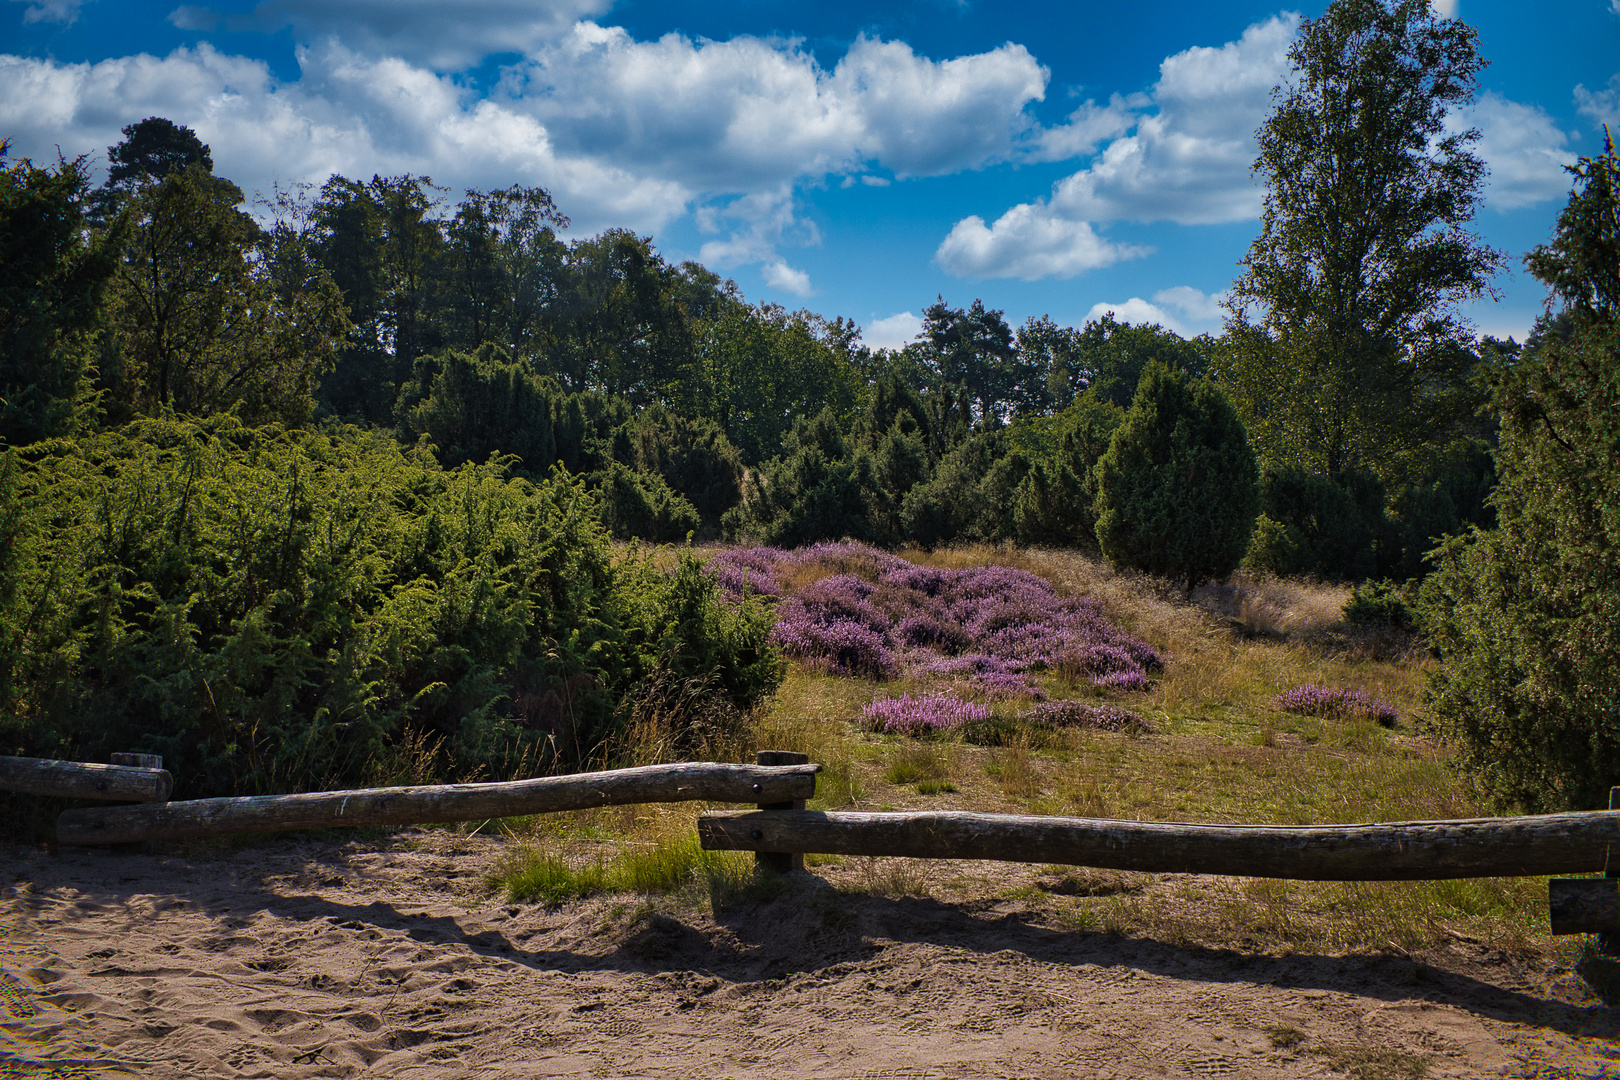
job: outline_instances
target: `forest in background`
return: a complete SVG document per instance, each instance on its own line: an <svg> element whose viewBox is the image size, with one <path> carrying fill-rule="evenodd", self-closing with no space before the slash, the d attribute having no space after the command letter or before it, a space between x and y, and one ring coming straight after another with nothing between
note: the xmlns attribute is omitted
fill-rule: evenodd
<svg viewBox="0 0 1620 1080"><path fill-rule="evenodd" d="M1226 332L1193 340L1106 317L1076 329L1035 318L1016 328L981 303L928 305L919 339L899 351L865 348L853 323L746 301L734 285L695 263L667 264L648 238L619 230L565 242L566 217L538 187L449 195L421 176L345 178L248 202L189 128L158 117L128 126L96 188L86 160L8 161L0 175L0 751L48 756L147 747L184 764L198 794L338 782L378 768L412 736L442 736L459 768L574 767L601 756L637 700L673 692L746 713L781 679L767 611L725 605L694 560L669 575L643 550L617 556L609 540L751 539L784 547L846 537L888 547L993 542L1098 549L1113 562L1192 586L1236 568L1368 583L1365 608L1394 620L1430 610L1437 648L1480 663L1436 699L1489 778L1502 734L1593 764L1576 787L1499 777L1493 791L1520 802L1550 788L1577 802L1620 761L1614 698L1592 693L1615 670L1593 601L1615 547L1612 415L1617 290L1614 155L1584 162L1552 242L1527 260L1556 300L1526 343L1473 337L1454 304L1485 292L1503 259L1465 232L1485 178L1468 133L1443 133L1446 110L1471 99L1480 65L1470 29L1419 4L1342 0L1303 31L1293 57L1299 79L1258 134L1268 191L1262 232L1241 263ZM1534 597L1502 568L1528 550L1512 530L1534 517L1551 577ZM1530 637L1507 641L1508 612L1549 602ZM1584 717L1567 738L1536 727L1549 704ZM1556 659L1569 634L1598 634L1576 664ZM1358 169L1325 170L1319 155L1348 145ZM1475 586L1496 574L1494 609Z"/></svg>

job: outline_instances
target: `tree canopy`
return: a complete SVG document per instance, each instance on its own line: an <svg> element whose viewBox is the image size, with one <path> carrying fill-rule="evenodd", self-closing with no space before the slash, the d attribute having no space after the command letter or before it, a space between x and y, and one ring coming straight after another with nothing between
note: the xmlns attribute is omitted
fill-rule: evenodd
<svg viewBox="0 0 1620 1080"><path fill-rule="evenodd" d="M1472 148L1480 133L1448 126L1448 118L1472 101L1482 60L1474 30L1461 21L1437 17L1426 0L1335 0L1319 18L1305 22L1291 51L1290 82L1274 91L1275 109L1257 133L1260 151L1253 170L1267 185L1262 223L1230 295L1232 317L1219 371L1268 460L1286 461L1331 475L1368 467L1390 478L1403 452L1429 439L1454 418L1444 391L1472 367L1471 336L1455 304L1485 291L1502 258L1467 231L1487 170Z"/></svg>

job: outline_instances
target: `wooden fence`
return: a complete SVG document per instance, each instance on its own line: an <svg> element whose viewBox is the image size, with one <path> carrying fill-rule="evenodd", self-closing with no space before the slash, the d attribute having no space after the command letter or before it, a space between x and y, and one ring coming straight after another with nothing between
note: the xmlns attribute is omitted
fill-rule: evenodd
<svg viewBox="0 0 1620 1080"><path fill-rule="evenodd" d="M429 824L651 802L754 803L755 811L703 812L696 823L703 849L754 851L761 866L780 871L801 868L804 853L1051 863L1131 871L1320 880L1405 880L1599 873L1606 877L1549 880L1552 933L1600 932L1620 935L1620 875L1620 850L1620 810L1494 818L1343 825L1267 826L1150 822L951 812L806 811L819 767L800 754L763 750L756 764L681 763L495 783L418 786L169 802L172 780L158 760L131 754L129 764L100 765L0 757L0 789L92 799L145 800L134 805L69 809L58 817L57 840L64 844L108 845L233 833L367 825Z"/></svg>

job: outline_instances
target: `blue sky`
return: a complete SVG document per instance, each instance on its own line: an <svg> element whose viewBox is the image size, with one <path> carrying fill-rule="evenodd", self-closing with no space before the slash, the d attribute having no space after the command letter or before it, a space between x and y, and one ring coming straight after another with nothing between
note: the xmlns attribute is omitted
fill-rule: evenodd
<svg viewBox="0 0 1620 1080"><path fill-rule="evenodd" d="M836 2L617 0L221 0L193 5L129 0L5 0L0 5L0 129L21 156L103 155L124 125L155 114L193 127L212 148L217 170L251 192L342 175L422 173L451 189L543 185L583 236L616 225L651 235L668 259L696 258L738 281L748 297L855 319L872 345L901 344L937 294L959 307L978 297L1016 323L1043 314L1075 326L1105 309L1191 334L1220 328L1218 301L1256 229L1260 193L1249 174L1254 140L1300 21L1320 14L1322 3L1283 7L1254 2L1034 3L935 0ZM1523 336L1541 307L1544 291L1519 269L1522 253L1546 239L1569 186L1560 165L1600 150L1603 122L1620 127L1620 0L1563 0L1536 6L1505 0L1437 0L1437 11L1476 26L1487 68L1472 112L1456 120L1477 127L1492 177L1474 229L1514 267L1496 280L1503 297L1465 309L1481 332Z"/></svg>

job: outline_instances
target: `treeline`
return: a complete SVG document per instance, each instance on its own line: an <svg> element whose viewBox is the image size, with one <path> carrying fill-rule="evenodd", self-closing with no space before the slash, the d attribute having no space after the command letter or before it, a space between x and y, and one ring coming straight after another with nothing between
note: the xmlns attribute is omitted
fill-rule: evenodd
<svg viewBox="0 0 1620 1080"><path fill-rule="evenodd" d="M1096 547L1095 468L1149 363L1224 381L1243 349L1229 337L1187 341L1157 326L1130 326L1107 316L1076 330L1034 317L1015 329L984 304L927 306L919 339L899 351L867 349L851 322L745 302L734 285L693 262L670 266L646 239L621 230L570 242L558 236L567 221L542 189L468 191L453 206L426 177L332 178L318 190L276 193L251 217L238 187L213 172L210 152L190 130L156 117L131 126L109 155L107 183L92 190L84 160L9 167L5 347L0 365L0 439L15 446L168 413L295 426L340 422L391 430L407 446L426 439L446 467L501 455L516 472L541 479L558 466L584 479L613 535L663 541L726 535L790 544L846 536L892 545L982 541ZM1426 439L1394 460L1317 463L1262 453L1262 513L1249 563L1276 572L1343 578L1418 576L1434 538L1489 519L1491 429L1473 419L1481 396L1460 391L1445 401ZM1457 360L1463 376L1482 362L1476 353Z"/></svg>

